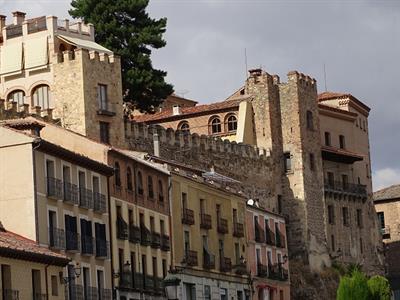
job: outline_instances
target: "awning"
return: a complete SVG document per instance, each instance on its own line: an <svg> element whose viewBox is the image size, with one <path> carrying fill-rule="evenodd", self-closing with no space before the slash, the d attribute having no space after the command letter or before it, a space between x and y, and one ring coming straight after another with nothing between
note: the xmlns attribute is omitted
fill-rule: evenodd
<svg viewBox="0 0 400 300"><path fill-rule="evenodd" d="M38 68L36 67L47 66L48 62L48 47L47 36L38 38L32 39L27 40L24 44L25 69Z"/></svg>
<svg viewBox="0 0 400 300"><path fill-rule="evenodd" d="M88 40L81 39L73 37L62 35L57 35L58 38L65 42L78 48L86 49L88 50L92 50L109 54L112 54L113 52L95 42Z"/></svg>
<svg viewBox="0 0 400 300"><path fill-rule="evenodd" d="M22 42L15 42L17 43L8 44L4 46L2 46L0 58L0 73L3 74L14 73L18 73L22 72Z"/></svg>
<svg viewBox="0 0 400 300"><path fill-rule="evenodd" d="M362 161L364 157L360 154L355 153L342 149L333 147L323 146L321 148L323 161L324 160L325 160L342 163L351 164L357 161Z"/></svg>

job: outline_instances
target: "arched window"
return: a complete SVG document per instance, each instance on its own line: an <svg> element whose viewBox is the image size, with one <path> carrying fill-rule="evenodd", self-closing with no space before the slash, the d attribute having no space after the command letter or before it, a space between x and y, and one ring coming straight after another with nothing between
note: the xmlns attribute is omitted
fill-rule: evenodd
<svg viewBox="0 0 400 300"><path fill-rule="evenodd" d="M306 116L307 118L307 129L313 130L314 128L313 119L313 115L311 111L307 110Z"/></svg>
<svg viewBox="0 0 400 300"><path fill-rule="evenodd" d="M163 185L161 180L159 180L158 183L158 188L159 198L159 202L163 202L164 200L164 196Z"/></svg>
<svg viewBox="0 0 400 300"><path fill-rule="evenodd" d="M230 115L227 119L226 123L227 129L229 132L236 131L237 129L237 120L236 116L232 115Z"/></svg>
<svg viewBox="0 0 400 300"><path fill-rule="evenodd" d="M148 184L148 194L149 198L154 198L153 180L151 176L148 176L147 182Z"/></svg>
<svg viewBox="0 0 400 300"><path fill-rule="evenodd" d="M127 189L130 191L132 191L133 187L132 176L131 168L129 167L127 167Z"/></svg>
<svg viewBox="0 0 400 300"><path fill-rule="evenodd" d="M213 117L210 121L209 125L210 129L210 132L213 134L221 133L221 122L219 117Z"/></svg>
<svg viewBox="0 0 400 300"><path fill-rule="evenodd" d="M115 162L114 167L114 172L115 172L114 176L115 184L118 188L119 187L121 186L121 181L120 166L118 162Z"/></svg>
<svg viewBox="0 0 400 300"><path fill-rule="evenodd" d="M183 131L185 133L189 133L190 131L189 123L186 121L182 121L178 126L178 130Z"/></svg>
<svg viewBox="0 0 400 300"><path fill-rule="evenodd" d="M23 105L24 103L25 94L24 91L20 90L15 90L8 94L7 100L10 102L13 102L18 104L18 106Z"/></svg>
<svg viewBox="0 0 400 300"><path fill-rule="evenodd" d="M47 109L50 107L50 91L48 86L46 85L40 85L34 88L32 96L33 96L33 105L41 107L42 110Z"/></svg>
<svg viewBox="0 0 400 300"><path fill-rule="evenodd" d="M139 195L143 195L143 182L142 173L139 171L138 170L137 179L138 193Z"/></svg>

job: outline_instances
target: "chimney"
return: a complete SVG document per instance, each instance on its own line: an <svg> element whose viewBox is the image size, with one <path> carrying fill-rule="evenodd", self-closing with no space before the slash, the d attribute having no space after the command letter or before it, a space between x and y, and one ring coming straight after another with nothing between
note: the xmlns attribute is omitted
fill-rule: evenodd
<svg viewBox="0 0 400 300"><path fill-rule="evenodd" d="M153 136L154 155L154 156L159 157L160 155L160 146L159 137L157 133L154 133Z"/></svg>
<svg viewBox="0 0 400 300"><path fill-rule="evenodd" d="M4 15L0 15L0 35L2 30L6 25L6 16Z"/></svg>
<svg viewBox="0 0 400 300"><path fill-rule="evenodd" d="M23 21L24 23L26 13L18 11L16 11L12 13L13 15L13 24L16 25L22 25Z"/></svg>
<svg viewBox="0 0 400 300"><path fill-rule="evenodd" d="M174 116L182 114L181 113L181 107L178 105L174 105L173 108L173 114Z"/></svg>

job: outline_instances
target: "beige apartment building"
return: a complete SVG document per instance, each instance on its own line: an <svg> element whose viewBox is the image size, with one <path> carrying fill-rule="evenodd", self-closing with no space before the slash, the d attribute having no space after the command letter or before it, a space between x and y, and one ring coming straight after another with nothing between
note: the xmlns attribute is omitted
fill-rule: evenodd
<svg viewBox="0 0 400 300"><path fill-rule="evenodd" d="M103 299L111 299L111 267L109 242L110 240L107 195L108 195L107 178L112 175L113 170L106 165L93 160L40 137L41 124L33 122L16 121L11 127L0 126L0 199L0 218L6 228L68 257L71 261L60 275L61 282L64 286L67 299L93 299L99 297Z"/></svg>
<svg viewBox="0 0 400 300"><path fill-rule="evenodd" d="M61 283L59 274L63 272L63 268L71 261L65 255L54 252L45 247L39 245L34 241L9 231L5 229L0 221L0 299L9 300L26 300L30 299L39 300L49 299L54 300L64 300L64 289Z"/></svg>

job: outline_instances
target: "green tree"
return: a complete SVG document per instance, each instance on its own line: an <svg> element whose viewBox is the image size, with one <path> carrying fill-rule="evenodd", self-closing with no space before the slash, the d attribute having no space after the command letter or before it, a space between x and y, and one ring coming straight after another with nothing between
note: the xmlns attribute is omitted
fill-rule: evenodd
<svg viewBox="0 0 400 300"><path fill-rule="evenodd" d="M163 38L166 28L166 18L157 19L153 19L147 14L146 9L150 0L72 0L71 4L72 8L69 12L73 18L81 18L84 22L94 24L96 35L96 41L113 52L121 57L122 80L124 101L141 110L151 111L155 107L164 99L173 92L173 86L165 82L166 71L154 69L150 57L153 49L158 49L165 46L166 42Z"/></svg>
<svg viewBox="0 0 400 300"><path fill-rule="evenodd" d="M387 279L381 276L372 276L368 281L368 285L371 295L371 300L390 300L391 296L391 290L389 282Z"/></svg>
<svg viewBox="0 0 400 300"><path fill-rule="evenodd" d="M346 276L341 277L338 290L337 291L337 300L370 300L370 294L369 290L366 276L361 272L357 269L355 269L350 276L346 275Z"/></svg>

